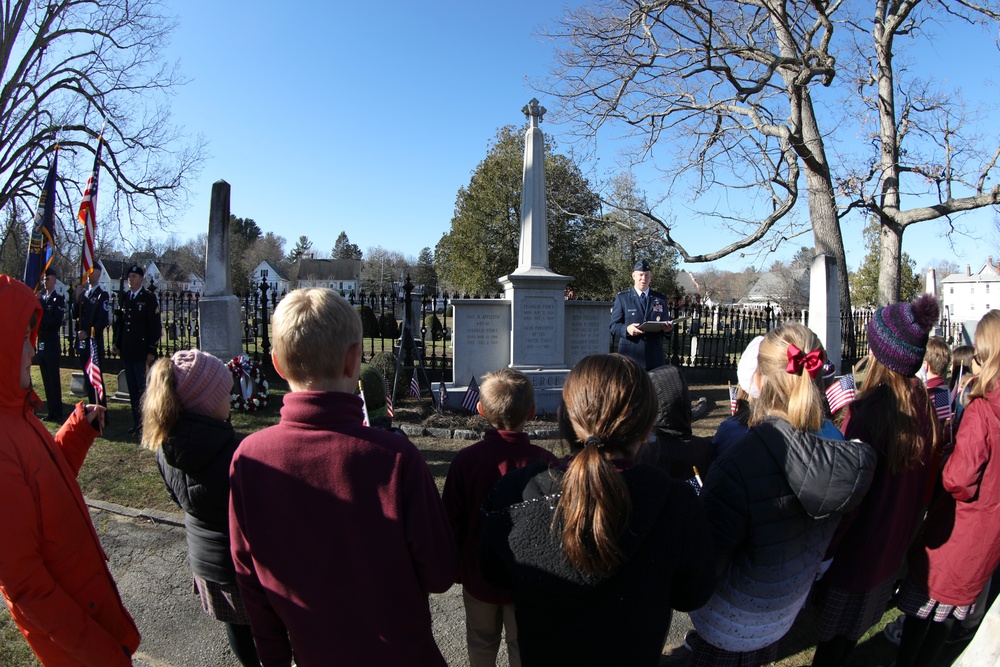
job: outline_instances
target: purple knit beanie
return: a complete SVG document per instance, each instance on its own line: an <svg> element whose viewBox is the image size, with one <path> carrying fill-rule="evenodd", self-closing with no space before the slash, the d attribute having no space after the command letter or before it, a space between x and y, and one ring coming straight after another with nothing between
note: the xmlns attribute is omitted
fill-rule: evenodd
<svg viewBox="0 0 1000 667"><path fill-rule="evenodd" d="M193 349L177 352L172 356L173 372L177 393L183 409L191 412L209 415L221 404L224 397L229 398L233 388L233 376L225 364L214 356Z"/></svg>
<svg viewBox="0 0 1000 667"><path fill-rule="evenodd" d="M924 294L911 303L896 303L878 309L868 325L868 345L877 360L888 368L905 376L914 376L922 364L930 331L937 321L939 313L939 306L936 298L930 294Z"/></svg>

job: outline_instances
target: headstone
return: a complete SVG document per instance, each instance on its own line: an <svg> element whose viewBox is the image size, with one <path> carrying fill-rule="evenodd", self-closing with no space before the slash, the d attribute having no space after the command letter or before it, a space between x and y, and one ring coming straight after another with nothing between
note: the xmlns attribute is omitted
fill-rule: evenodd
<svg viewBox="0 0 1000 667"><path fill-rule="evenodd" d="M609 305L605 302L572 300L565 302L565 330L564 345L566 366L572 368L579 360L589 355L608 352L611 344Z"/></svg>
<svg viewBox="0 0 1000 667"><path fill-rule="evenodd" d="M840 374L841 370L842 350L840 298L838 276L838 268L834 257L823 254L815 256L812 261L810 273L809 318L809 328L816 334L827 353L827 357Z"/></svg>
<svg viewBox="0 0 1000 667"><path fill-rule="evenodd" d="M479 382L484 374L509 366L510 361L511 315L510 302L506 300L486 299L460 299L452 302L453 308L452 328L453 332L454 386L465 387L474 376Z"/></svg>
<svg viewBox="0 0 1000 667"><path fill-rule="evenodd" d="M233 295L230 256L230 185L223 180L213 183L207 248L204 295L199 301L199 311L200 349L223 360L228 360L242 354L240 334L240 300Z"/></svg>

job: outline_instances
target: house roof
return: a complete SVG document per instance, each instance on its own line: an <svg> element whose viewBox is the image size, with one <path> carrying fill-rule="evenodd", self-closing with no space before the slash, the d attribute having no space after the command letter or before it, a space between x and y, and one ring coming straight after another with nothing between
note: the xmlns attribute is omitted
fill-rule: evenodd
<svg viewBox="0 0 1000 667"><path fill-rule="evenodd" d="M335 259L300 259L298 263L298 280L359 280L361 272L361 260Z"/></svg>
<svg viewBox="0 0 1000 667"><path fill-rule="evenodd" d="M763 273L750 289L746 297L746 301L758 301L782 299L790 296L789 292L794 288L786 283L789 277L795 282L796 286L800 291L804 286L804 279L808 270L804 268L799 269L789 269L787 273L769 272Z"/></svg>
<svg viewBox="0 0 1000 667"><path fill-rule="evenodd" d="M947 283L972 283L995 282L1000 282L1000 274L990 273L983 273L968 275L961 273L955 273L947 276L940 281L942 284Z"/></svg>
<svg viewBox="0 0 1000 667"><path fill-rule="evenodd" d="M259 263L252 273L257 273L262 269L268 270L269 276L273 276L280 280L286 281L289 280L288 276L278 267L266 260Z"/></svg>

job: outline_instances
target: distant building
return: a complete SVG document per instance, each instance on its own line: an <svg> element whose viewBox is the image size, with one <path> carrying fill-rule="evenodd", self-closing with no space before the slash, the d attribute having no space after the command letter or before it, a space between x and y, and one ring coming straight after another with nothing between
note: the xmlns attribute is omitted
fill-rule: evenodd
<svg viewBox="0 0 1000 667"><path fill-rule="evenodd" d="M994 263L991 256L986 263L975 274L968 265L965 273L951 274L941 280L942 298L944 309L943 317L947 323L965 322L967 331L974 332L975 325L989 310L1000 307L1000 267Z"/></svg>
<svg viewBox="0 0 1000 667"><path fill-rule="evenodd" d="M175 263L160 260L149 262L145 269L145 285L155 284L158 292L187 292L202 294L204 287L204 278L194 273L186 273Z"/></svg>
<svg viewBox="0 0 1000 667"><path fill-rule="evenodd" d="M751 287L746 296L739 301L739 305L755 307L764 307L768 304L785 309L798 309L807 307L809 300L809 271L806 267L781 271L771 271L763 273Z"/></svg>
<svg viewBox="0 0 1000 667"><path fill-rule="evenodd" d="M362 260L336 259L300 259L297 265L295 288L316 287L325 287L337 290L346 295L360 290Z"/></svg>
<svg viewBox="0 0 1000 667"><path fill-rule="evenodd" d="M288 277L275 265L265 260L260 263L250 274L250 280L253 286L259 286L265 279L268 284L272 294L276 293L280 297L288 292L291 287L291 282Z"/></svg>

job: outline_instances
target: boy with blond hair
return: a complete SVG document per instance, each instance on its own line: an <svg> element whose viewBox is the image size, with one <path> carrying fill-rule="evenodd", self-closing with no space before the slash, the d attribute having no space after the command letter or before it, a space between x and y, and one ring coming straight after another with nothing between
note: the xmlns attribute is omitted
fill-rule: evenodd
<svg viewBox="0 0 1000 667"><path fill-rule="evenodd" d="M482 575L479 560L480 540L483 528L480 507L498 480L508 472L539 460L557 465L557 458L546 450L531 444L522 427L535 416L534 391L531 381L523 374L507 368L485 375L481 384L477 410L494 428L487 430L483 440L460 451L451 462L443 491L443 498L460 553L460 575L457 581L462 584L466 618L467 641L471 667L495 666L502 632L505 628L510 666L519 667L520 661L511 591L499 588L487 582Z"/></svg>
<svg viewBox="0 0 1000 667"><path fill-rule="evenodd" d="M280 423L247 437L237 449L231 467L230 535L234 564L262 665L311 665L446 665L432 635L427 593L447 591L457 575L457 555L445 511L430 472L416 447L401 435L363 426L362 400L354 394L360 375L362 325L356 310L331 289L314 288L292 291L276 308L273 319L275 371L288 382L291 391L284 397Z"/></svg>

